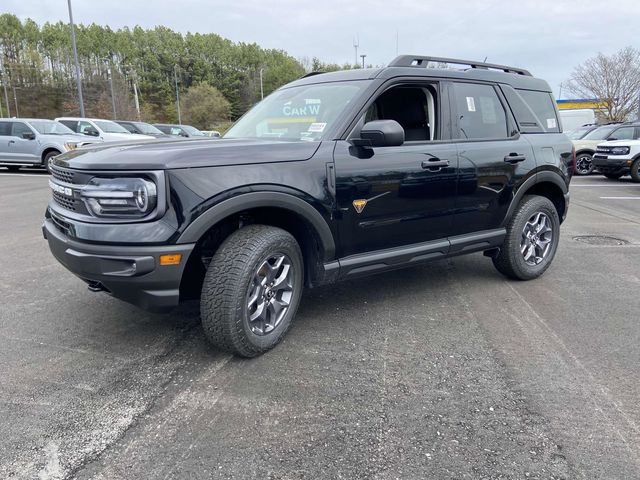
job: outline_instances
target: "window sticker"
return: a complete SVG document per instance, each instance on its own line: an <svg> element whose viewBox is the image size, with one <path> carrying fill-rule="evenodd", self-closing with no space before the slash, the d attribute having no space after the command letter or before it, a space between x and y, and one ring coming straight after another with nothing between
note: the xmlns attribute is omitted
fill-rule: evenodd
<svg viewBox="0 0 640 480"><path fill-rule="evenodd" d="M475 112L476 110L474 98L472 97L467 96L466 99L467 104L467 108L469 112Z"/></svg>
<svg viewBox="0 0 640 480"><path fill-rule="evenodd" d="M316 122L315 123L311 123L309 127L308 128L308 132L314 132L319 133L323 132L326 126L326 123Z"/></svg>
<svg viewBox="0 0 640 480"><path fill-rule="evenodd" d="M547 124L547 128L549 129L553 129L557 127L557 123L555 118L549 118L546 120Z"/></svg>

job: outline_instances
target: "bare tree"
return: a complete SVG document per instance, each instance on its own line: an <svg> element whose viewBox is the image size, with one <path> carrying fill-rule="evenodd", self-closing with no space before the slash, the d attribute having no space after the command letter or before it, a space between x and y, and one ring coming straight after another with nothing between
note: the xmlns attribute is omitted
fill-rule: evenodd
<svg viewBox="0 0 640 480"><path fill-rule="evenodd" d="M599 53L574 69L567 87L572 94L580 98L598 98L607 103L603 108L607 121L627 121L638 108L638 96L640 92L640 51L629 46L610 56Z"/></svg>

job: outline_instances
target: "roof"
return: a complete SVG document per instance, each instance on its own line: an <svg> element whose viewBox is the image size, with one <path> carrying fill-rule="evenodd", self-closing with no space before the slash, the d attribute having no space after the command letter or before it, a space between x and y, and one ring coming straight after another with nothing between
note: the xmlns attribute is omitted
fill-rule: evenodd
<svg viewBox="0 0 640 480"><path fill-rule="evenodd" d="M521 68L487 63L445 58L407 55L401 55L395 59L386 67L379 68L346 70L308 75L289 84L285 87L331 82L379 79L387 79L399 76L413 76L437 78L453 78L463 80L471 80L488 81L507 84L515 88L546 91L551 93L551 89L546 81L533 77L528 71ZM438 68L430 67L434 63L438 64L459 65L464 65L468 68L457 69L453 68Z"/></svg>
<svg viewBox="0 0 640 480"><path fill-rule="evenodd" d="M54 120L76 120L81 121L79 120L99 121L105 121L114 122L113 120L97 118L83 117L58 117Z"/></svg>

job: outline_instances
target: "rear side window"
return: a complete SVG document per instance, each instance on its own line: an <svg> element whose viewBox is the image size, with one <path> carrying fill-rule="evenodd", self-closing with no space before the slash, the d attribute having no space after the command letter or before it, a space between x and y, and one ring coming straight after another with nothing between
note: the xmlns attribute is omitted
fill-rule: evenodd
<svg viewBox="0 0 640 480"><path fill-rule="evenodd" d="M458 129L458 138L465 139L503 139L509 137L505 110L494 88L489 85L462 83L455 82L453 87L456 109Z"/></svg>
<svg viewBox="0 0 640 480"><path fill-rule="evenodd" d="M58 121L72 130L77 133L78 131L78 123L77 121L69 120L60 120Z"/></svg>
<svg viewBox="0 0 640 480"><path fill-rule="evenodd" d="M547 92L528 90L519 90L517 91L538 119L541 126L545 132L559 133L560 129L557 118L556 112L555 103L551 94Z"/></svg>
<svg viewBox="0 0 640 480"><path fill-rule="evenodd" d="M13 122L0 122L0 136L10 136L11 134L11 123Z"/></svg>

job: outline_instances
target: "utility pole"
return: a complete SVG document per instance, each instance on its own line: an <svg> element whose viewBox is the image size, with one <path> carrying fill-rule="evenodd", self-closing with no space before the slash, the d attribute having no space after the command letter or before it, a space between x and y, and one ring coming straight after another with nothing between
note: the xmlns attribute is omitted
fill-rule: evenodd
<svg viewBox="0 0 640 480"><path fill-rule="evenodd" d="M137 117L138 121L141 121L140 107L139 103L139 99L137 89L137 85L135 76L134 75L133 83L134 97L136 110L137 112Z"/></svg>
<svg viewBox="0 0 640 480"><path fill-rule="evenodd" d="M0 63L1 75L3 86L4 91L5 103L7 110L7 118L11 118L10 110L10 106L8 97L6 72L3 64L2 63L2 59L0 56Z"/></svg>
<svg viewBox="0 0 640 480"><path fill-rule="evenodd" d="M112 107L113 113L113 120L116 120L117 118L115 99L113 83L112 72L110 65L108 65L107 70L108 78L110 86L111 98Z"/></svg>
<svg viewBox="0 0 640 480"><path fill-rule="evenodd" d="M68 10L70 22L72 42L72 46L74 55L75 68L76 72L76 82L78 94L80 110L80 116L85 118L85 112L84 107L82 90L80 74L80 70L77 53L75 32L73 18L72 13L71 0L68 0Z"/></svg>
<svg viewBox="0 0 640 480"><path fill-rule="evenodd" d="M260 83L261 99L264 99L263 79L263 72L264 68L260 68L259 73L260 79Z"/></svg>
<svg viewBox="0 0 640 480"><path fill-rule="evenodd" d="M364 54L361 54L360 56L362 59L362 67L364 70L365 66L365 57L368 55Z"/></svg>
<svg viewBox="0 0 640 480"><path fill-rule="evenodd" d="M358 66L358 55L359 39L357 35L354 37L353 44L353 46L355 50L355 60L354 65Z"/></svg>
<svg viewBox="0 0 640 480"><path fill-rule="evenodd" d="M559 85L559 92L558 99L561 99L562 97L562 89L563 85L562 81Z"/></svg>
<svg viewBox="0 0 640 480"><path fill-rule="evenodd" d="M13 94L15 106L16 115L16 118L20 118L19 117L18 103L16 93L16 88L14 85L13 90Z"/></svg>
<svg viewBox="0 0 640 480"><path fill-rule="evenodd" d="M178 119L178 124L181 125L181 117L180 102L178 85L177 68L177 64L174 64L174 75L176 94L176 100Z"/></svg>

